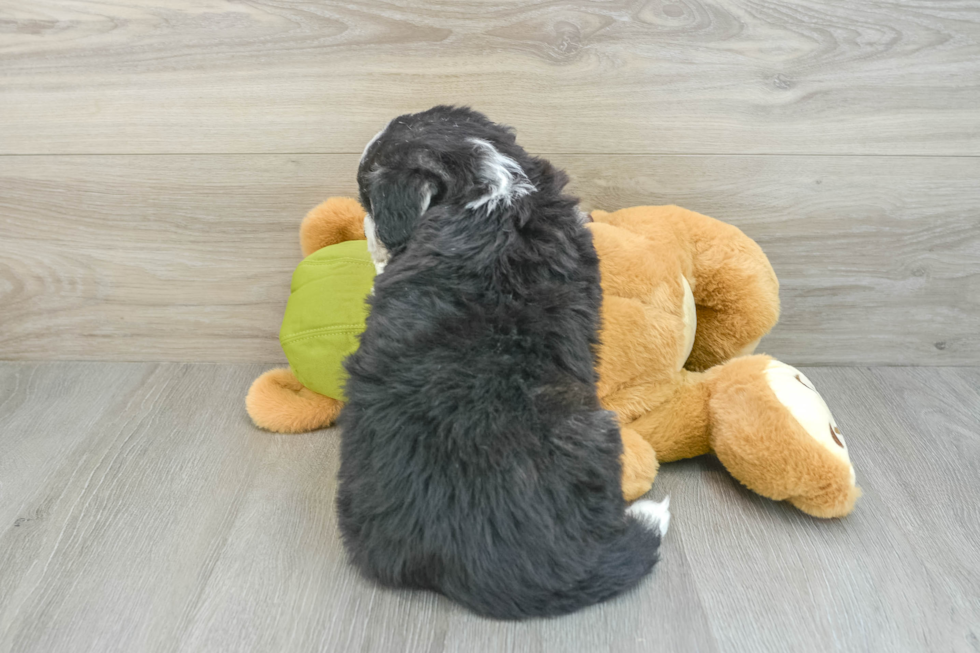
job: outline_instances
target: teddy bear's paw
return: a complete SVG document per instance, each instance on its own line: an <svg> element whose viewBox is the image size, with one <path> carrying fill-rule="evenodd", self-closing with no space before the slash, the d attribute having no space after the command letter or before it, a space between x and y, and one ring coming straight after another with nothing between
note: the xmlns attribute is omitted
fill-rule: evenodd
<svg viewBox="0 0 980 653"><path fill-rule="evenodd" d="M629 502L639 498L650 490L657 473L659 465L654 451L650 444L631 428L622 428L621 433L623 448L623 453L621 458L622 474L622 488L624 499Z"/></svg>
<svg viewBox="0 0 980 653"><path fill-rule="evenodd" d="M850 483L854 484L855 476L844 437L837 425L827 405L810 380L801 372L793 367L773 359L768 364L764 372L767 383L780 403L784 405L804 430L825 449L848 466L850 470Z"/></svg>
<svg viewBox="0 0 980 653"><path fill-rule="evenodd" d="M647 528L651 530L659 531L661 538L667 533L671 517L669 509L669 496L659 503L651 500L643 500L637 501L630 506L626 511L628 515L636 519Z"/></svg>
<svg viewBox="0 0 980 653"><path fill-rule="evenodd" d="M315 430L333 425L344 404L337 400L317 393L305 387L289 368L278 368L267 371L256 379L250 388L246 397L246 408L249 415L258 427L278 433L301 433Z"/></svg>

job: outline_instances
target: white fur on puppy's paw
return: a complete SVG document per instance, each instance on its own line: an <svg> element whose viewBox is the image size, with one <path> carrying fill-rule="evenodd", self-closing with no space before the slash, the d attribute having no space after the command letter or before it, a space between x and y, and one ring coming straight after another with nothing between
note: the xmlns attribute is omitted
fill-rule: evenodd
<svg viewBox="0 0 980 653"><path fill-rule="evenodd" d="M650 530L658 530L662 538L667 533L670 521L671 515L669 511L669 495L661 502L657 502L650 500L639 500L632 504L627 510L627 514L633 517L639 521Z"/></svg>

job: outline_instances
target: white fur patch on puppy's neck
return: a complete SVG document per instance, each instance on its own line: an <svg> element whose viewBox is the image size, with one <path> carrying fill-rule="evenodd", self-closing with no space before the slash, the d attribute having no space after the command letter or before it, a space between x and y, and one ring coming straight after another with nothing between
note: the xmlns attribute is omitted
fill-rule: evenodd
<svg viewBox="0 0 980 653"><path fill-rule="evenodd" d="M515 160L502 154L490 142L480 139L469 137L468 141L476 146L480 150L481 162L479 173L480 177L489 187L489 192L485 195L468 203L466 208L473 209L485 207L492 212L499 204L509 205L514 198L520 197L536 191L535 185L531 184L525 172Z"/></svg>
<svg viewBox="0 0 980 653"><path fill-rule="evenodd" d="M382 273L390 257L390 253L381 241L377 237L375 225L374 221L370 214L365 214L364 221L364 231L367 241L367 246L378 275Z"/></svg>

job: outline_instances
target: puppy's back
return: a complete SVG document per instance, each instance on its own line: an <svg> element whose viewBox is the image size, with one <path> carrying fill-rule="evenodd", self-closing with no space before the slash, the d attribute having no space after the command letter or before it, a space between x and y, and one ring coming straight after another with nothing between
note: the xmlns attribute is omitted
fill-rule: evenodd
<svg viewBox="0 0 980 653"><path fill-rule="evenodd" d="M621 438L613 415L600 409L595 390L594 358L601 300L598 266L589 231L579 221L574 200L561 193L566 178L546 162L528 157L505 131L478 115L433 112L400 118L409 131L383 132L367 151L359 173L363 201L371 207L374 223L365 231L378 237L373 251L384 251L386 267L378 279L360 349L347 360L349 402L340 418L343 434L338 510L342 534L353 562L369 576L388 585L435 589L482 614L508 619L560 614L609 598L637 583L653 566L667 514L655 504L641 502L626 512L620 485ZM443 132L446 114L470 121L456 141ZM416 162L393 173L386 170L400 160ZM445 180L447 173L470 177Z"/></svg>

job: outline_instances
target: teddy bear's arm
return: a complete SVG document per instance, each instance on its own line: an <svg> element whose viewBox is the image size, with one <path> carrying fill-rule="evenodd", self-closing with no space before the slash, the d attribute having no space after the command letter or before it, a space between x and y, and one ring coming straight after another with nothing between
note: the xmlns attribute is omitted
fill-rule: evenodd
<svg viewBox="0 0 980 653"><path fill-rule="evenodd" d="M603 406L616 412L619 417L624 430L633 430L651 446L660 462L669 462L704 454L710 451L709 437L708 390L706 374L679 370L668 381L643 382L630 386L602 399Z"/></svg>
<svg viewBox="0 0 980 653"><path fill-rule="evenodd" d="M306 215L300 226L300 240L303 257L308 256L321 248L350 240L364 240L363 221L366 212L357 201L351 198L333 197L318 205Z"/></svg>
<svg viewBox="0 0 980 653"><path fill-rule="evenodd" d="M734 226L677 206L639 206L612 212L597 210L590 214L595 222L620 228L642 237L658 254L656 260L665 259L668 265L679 268L690 283L696 306L697 325L694 343L686 367L691 370L704 370L735 356L751 353L760 339L775 325L779 314L778 282L766 256L757 244ZM653 274L653 278L664 279L669 277Z"/></svg>

